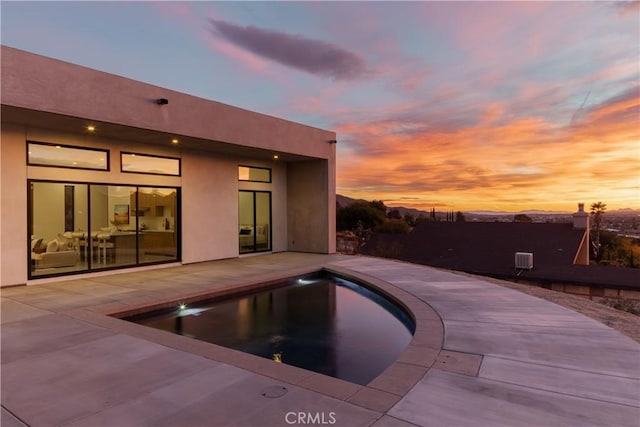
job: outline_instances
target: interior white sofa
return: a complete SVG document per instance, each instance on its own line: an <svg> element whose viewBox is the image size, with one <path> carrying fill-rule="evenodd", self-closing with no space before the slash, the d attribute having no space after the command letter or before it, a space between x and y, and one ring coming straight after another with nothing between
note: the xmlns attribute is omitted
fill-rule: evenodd
<svg viewBox="0 0 640 427"><path fill-rule="evenodd" d="M64 250L66 251L48 252L44 252L40 254L32 253L32 257L35 261L35 265L36 269L75 266L80 260L80 255L79 251L73 250Z"/></svg>
<svg viewBox="0 0 640 427"><path fill-rule="evenodd" d="M33 239L31 255L33 261L36 269L63 267L74 266L80 261L80 252L77 247L67 241L59 241L55 239L43 244L41 239Z"/></svg>

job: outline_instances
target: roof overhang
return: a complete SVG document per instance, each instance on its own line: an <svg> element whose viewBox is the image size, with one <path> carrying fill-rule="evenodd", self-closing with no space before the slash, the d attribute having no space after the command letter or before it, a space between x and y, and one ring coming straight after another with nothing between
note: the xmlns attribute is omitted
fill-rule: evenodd
<svg viewBox="0 0 640 427"><path fill-rule="evenodd" d="M181 149L191 149L257 158L272 158L276 153L283 161L295 161L309 159L324 159L334 162L336 133L183 93L8 47L2 45L1 86L2 121L6 123L18 123L29 127L83 134L88 124L96 126L95 136L148 144L170 144L172 138L179 138Z"/></svg>
<svg viewBox="0 0 640 427"><path fill-rule="evenodd" d="M98 137L134 143L146 144L173 148L177 151L201 151L236 157L250 158L260 160L273 160L273 156L277 154L280 161L287 162L296 162L316 159L312 157L222 142L163 132L149 129L145 129L111 123L107 123L80 117L75 117L48 112L28 109L6 105L1 105L0 118L3 123L12 123L24 126L28 128L45 129L70 134L86 135L86 129L88 125L93 125L96 129L94 135ZM170 143L174 138L180 140L177 145Z"/></svg>

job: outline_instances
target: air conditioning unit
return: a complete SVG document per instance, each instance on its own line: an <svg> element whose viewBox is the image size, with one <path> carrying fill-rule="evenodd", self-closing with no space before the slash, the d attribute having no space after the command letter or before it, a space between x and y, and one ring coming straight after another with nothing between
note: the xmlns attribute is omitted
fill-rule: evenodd
<svg viewBox="0 0 640 427"><path fill-rule="evenodd" d="M527 270L531 270L533 267L533 253L517 252L515 254L515 268L522 270L526 269Z"/></svg>

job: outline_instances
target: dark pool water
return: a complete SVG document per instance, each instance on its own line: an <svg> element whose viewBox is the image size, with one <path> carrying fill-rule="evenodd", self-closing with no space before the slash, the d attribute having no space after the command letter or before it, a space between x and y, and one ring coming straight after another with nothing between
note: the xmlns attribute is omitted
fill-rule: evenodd
<svg viewBox="0 0 640 427"><path fill-rule="evenodd" d="M332 276L299 278L285 283L283 287L249 295L202 305L194 304L163 313L138 316L128 319L137 323L206 341L363 385L371 381L393 362L411 341L415 326L405 312L385 298L360 285Z"/></svg>

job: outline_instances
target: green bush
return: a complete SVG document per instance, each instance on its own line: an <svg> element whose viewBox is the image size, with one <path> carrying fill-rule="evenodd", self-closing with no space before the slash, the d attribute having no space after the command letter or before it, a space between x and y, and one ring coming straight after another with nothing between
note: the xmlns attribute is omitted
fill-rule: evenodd
<svg viewBox="0 0 640 427"><path fill-rule="evenodd" d="M373 202L357 202L347 206L339 208L337 211L337 231L349 230L354 231L360 226L365 229L371 230L385 221L386 213L377 208Z"/></svg>

